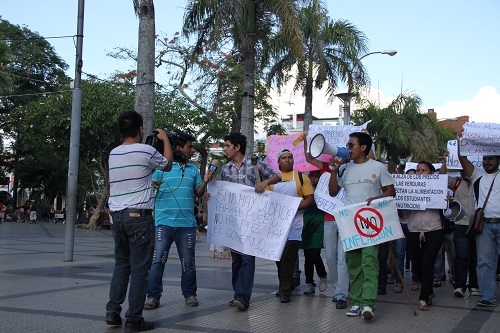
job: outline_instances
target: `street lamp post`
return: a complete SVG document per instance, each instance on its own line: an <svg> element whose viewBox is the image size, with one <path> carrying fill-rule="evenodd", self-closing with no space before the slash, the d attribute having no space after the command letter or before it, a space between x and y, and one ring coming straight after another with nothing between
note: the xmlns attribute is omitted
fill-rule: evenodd
<svg viewBox="0 0 500 333"><path fill-rule="evenodd" d="M350 123L350 102L352 98L356 96L356 94L348 92L347 93L343 93L337 94L335 96L342 100L344 104L343 109L343 125L349 125ZM385 50L383 51L377 51L368 53L364 55L357 60L357 62L359 62L364 58L370 55L375 54L386 54L390 56L394 56L398 52L395 50Z"/></svg>

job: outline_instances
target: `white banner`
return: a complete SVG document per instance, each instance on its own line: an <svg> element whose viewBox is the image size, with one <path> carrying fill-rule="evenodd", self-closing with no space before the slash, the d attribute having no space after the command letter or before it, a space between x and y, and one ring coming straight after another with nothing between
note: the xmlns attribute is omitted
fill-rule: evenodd
<svg viewBox="0 0 500 333"><path fill-rule="evenodd" d="M370 206L366 206L366 202L350 205L334 211L334 216L338 225L340 237L345 251L348 251L383 243L392 240L402 238L404 235L401 228L394 200L391 196L386 198L378 199L371 202Z"/></svg>
<svg viewBox="0 0 500 333"><path fill-rule="evenodd" d="M474 123L466 122L463 127L464 129L461 141L460 151L462 156L473 156L496 155L500 155L500 124L490 123Z"/></svg>
<svg viewBox="0 0 500 333"><path fill-rule="evenodd" d="M314 197L317 207L322 210L332 215L334 210L344 206L345 205L344 201L345 195L343 188L340 191L334 198L329 195L329 184L331 173L326 172L321 175L314 193Z"/></svg>
<svg viewBox="0 0 500 333"><path fill-rule="evenodd" d="M345 125L340 126L324 125L316 125L312 124L309 126L308 143L316 134L320 133L324 135L326 142L334 146L345 147L349 139L349 134L355 132L360 132L367 127L371 120L359 126Z"/></svg>
<svg viewBox="0 0 500 333"><path fill-rule="evenodd" d="M270 260L279 261L289 233L290 226L300 204L301 198L289 196L269 191L259 194L255 193L255 189L248 186L222 181L213 181L208 184L208 191L210 198L207 205L208 211L207 240L210 244L223 245L242 253Z"/></svg>
<svg viewBox="0 0 500 333"><path fill-rule="evenodd" d="M447 148L449 155L446 161L448 169L453 170L463 170L458 157L458 153L457 140L449 140L447 143ZM467 156L468 159L476 168L483 169L482 162L482 156Z"/></svg>
<svg viewBox="0 0 500 333"><path fill-rule="evenodd" d="M396 193L395 202L397 209L415 210L436 209L443 209L447 206L446 202L448 175L444 174L412 174L394 174L392 175L395 180L395 184L394 184Z"/></svg>

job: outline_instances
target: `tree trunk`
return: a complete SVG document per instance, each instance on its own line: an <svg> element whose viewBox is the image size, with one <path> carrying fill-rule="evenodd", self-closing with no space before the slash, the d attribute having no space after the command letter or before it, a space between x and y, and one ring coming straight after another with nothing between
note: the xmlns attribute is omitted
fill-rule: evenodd
<svg viewBox="0 0 500 333"><path fill-rule="evenodd" d="M248 23L248 27L244 52L244 66L243 89L241 121L241 133L247 137L247 149L245 153L253 156L254 138L254 111L255 89L255 45L256 41L255 30L255 0L249 2Z"/></svg>
<svg viewBox="0 0 500 333"><path fill-rule="evenodd" d="M310 54L308 64L308 72L306 81L305 92L305 106L304 115L303 130L305 131L309 129L309 125L312 124L312 111L313 89L313 64L312 57Z"/></svg>
<svg viewBox="0 0 500 333"><path fill-rule="evenodd" d="M138 14L139 18L138 52L137 59L137 85L135 91L135 110L143 116L144 124L143 123L144 138L153 131L154 107L155 77L155 17L153 0L141 0Z"/></svg>

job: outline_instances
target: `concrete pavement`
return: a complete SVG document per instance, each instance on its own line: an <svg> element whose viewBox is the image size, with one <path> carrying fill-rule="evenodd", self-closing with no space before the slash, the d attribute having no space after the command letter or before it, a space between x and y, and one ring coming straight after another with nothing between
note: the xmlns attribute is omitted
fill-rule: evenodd
<svg viewBox="0 0 500 333"><path fill-rule="evenodd" d="M500 332L500 308L479 308L475 306L479 297L469 296L461 299L453 297L453 289L448 281L440 288L435 288L436 298L429 312L418 311L418 292L410 292L417 316L413 314L404 293L397 294L392 291L393 285L388 285L388 294L378 298L378 308L372 321L365 321L360 317L350 318L345 315L346 310L337 310L332 300L332 285L323 294L317 289L314 295L303 295L300 287L294 291L291 302L283 305L275 295L278 281L275 262L257 259L254 291L249 311L241 312L227 304L233 295L231 284L231 260L210 258L209 247L202 233L202 242L197 244L197 274L199 307L186 307L180 289L180 268L175 245L171 250L164 277L164 292L159 309L144 312L144 319L155 322L157 328L153 332L347 332L353 331L358 332ZM104 320L106 303L108 299L109 285L114 265L112 236L110 230L75 230L74 262L63 262L65 225L40 222L36 224L5 222L0 225L0 332L121 332L124 328L108 327ZM406 279L408 288L412 281ZM301 267L303 259L301 250ZM128 307L125 301L124 310Z"/></svg>

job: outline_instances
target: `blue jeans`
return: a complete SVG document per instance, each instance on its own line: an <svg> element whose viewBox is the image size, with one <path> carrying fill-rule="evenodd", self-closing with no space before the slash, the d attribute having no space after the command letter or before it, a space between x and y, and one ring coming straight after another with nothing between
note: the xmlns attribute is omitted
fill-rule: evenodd
<svg viewBox="0 0 500 333"><path fill-rule="evenodd" d="M338 300L347 300L349 285L349 275L345 257L345 253L341 242L339 236L337 223L333 221L324 222L324 245L327 265L328 267L330 280L334 287L335 291L334 297Z"/></svg>
<svg viewBox="0 0 500 333"><path fill-rule="evenodd" d="M244 300L246 306L249 306L251 296L254 282L255 266L255 257L253 256L237 253L232 250L232 284L234 292L234 299Z"/></svg>
<svg viewBox="0 0 500 333"><path fill-rule="evenodd" d="M459 288L466 289L467 287L471 288L478 288L477 274L476 270L477 262L476 245L475 238L468 235L466 233L468 226L460 225L457 224L453 232L453 239L455 247L455 288ZM467 286L467 277L469 277L469 285Z"/></svg>
<svg viewBox="0 0 500 333"><path fill-rule="evenodd" d="M175 242L182 268L181 283L181 287L182 293L185 298L191 296L196 296L197 287L196 276L195 256L196 234L195 227L173 227L162 225L156 226L156 235L153 262L149 272L147 294L148 298L161 299L163 288L162 280L165 266L172 243Z"/></svg>
<svg viewBox="0 0 500 333"><path fill-rule="evenodd" d="M477 256L477 273L480 295L480 300L485 300L496 304L496 284L495 280L496 276L496 270L500 248L500 223L488 223L484 222L482 233L476 236Z"/></svg>
<svg viewBox="0 0 500 333"><path fill-rule="evenodd" d="M106 306L106 311L120 313L122 309L121 305L125 300L130 279L130 285L128 298L129 306L125 316L129 320L139 320L142 316L142 311L146 296L146 292L148 280L148 271L151 265L153 255L154 243L154 220L152 216L136 217L130 217L128 214L120 212L111 213L113 221L111 225L112 232L115 244L115 266L110 286L109 301Z"/></svg>

